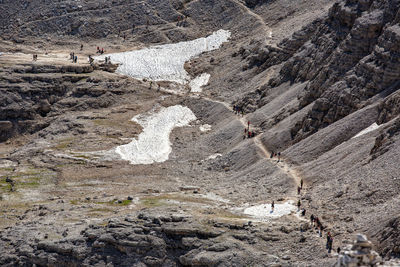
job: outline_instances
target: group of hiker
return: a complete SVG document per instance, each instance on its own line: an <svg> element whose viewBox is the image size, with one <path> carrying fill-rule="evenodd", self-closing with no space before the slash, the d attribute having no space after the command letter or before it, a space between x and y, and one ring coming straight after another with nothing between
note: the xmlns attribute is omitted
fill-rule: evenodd
<svg viewBox="0 0 400 267"><path fill-rule="evenodd" d="M256 132L253 130L254 131L250 131L250 121L248 121L248 123L246 124L248 124L247 128L244 129L244 134L243 139L246 139L246 137L248 138L252 138L256 136ZM235 113L238 114L240 113Z"/></svg>
<svg viewBox="0 0 400 267"><path fill-rule="evenodd" d="M278 162L280 162L281 158L281 153L280 152L274 153L276 152L272 151L271 150L270 159L274 159L272 158L277 157L278 158Z"/></svg>
<svg viewBox="0 0 400 267"><path fill-rule="evenodd" d="M251 131L246 128L244 130L244 134L243 138L244 140L247 136L247 138L251 138L255 137L255 132L253 131Z"/></svg>
<svg viewBox="0 0 400 267"><path fill-rule="evenodd" d="M302 194L301 193L302 188L303 190L303 179L301 179L300 184L297 188L298 195Z"/></svg>
<svg viewBox="0 0 400 267"><path fill-rule="evenodd" d="M236 115L242 115L243 117L244 113L244 112L242 108L237 105L233 105L233 110Z"/></svg>
<svg viewBox="0 0 400 267"><path fill-rule="evenodd" d="M310 219L311 226L315 228L318 232L319 236L322 237L323 230L324 228L319 218L313 214L311 214ZM326 244L326 248L328 251L328 253L331 253L333 245L333 238L330 232L327 232L326 238L327 236ZM337 248L337 253L340 253L340 247Z"/></svg>
<svg viewBox="0 0 400 267"><path fill-rule="evenodd" d="M105 51L104 48L97 47L97 52L95 53L100 54L102 54L100 55L104 54Z"/></svg>
<svg viewBox="0 0 400 267"><path fill-rule="evenodd" d="M181 27L181 26L184 27L186 26L187 17L189 16L185 15L185 16L181 15L183 16L178 16L178 18L176 26Z"/></svg>
<svg viewBox="0 0 400 267"><path fill-rule="evenodd" d="M105 57L105 64L111 64L111 56L107 57Z"/></svg>
<svg viewBox="0 0 400 267"><path fill-rule="evenodd" d="M71 59L73 63L77 63L78 58L73 51L72 53L71 51L70 56L70 61Z"/></svg>
<svg viewBox="0 0 400 267"><path fill-rule="evenodd" d="M156 82L157 86L157 92L159 92L161 88L161 85L157 83ZM150 90L152 89L153 81L150 81L149 91Z"/></svg>

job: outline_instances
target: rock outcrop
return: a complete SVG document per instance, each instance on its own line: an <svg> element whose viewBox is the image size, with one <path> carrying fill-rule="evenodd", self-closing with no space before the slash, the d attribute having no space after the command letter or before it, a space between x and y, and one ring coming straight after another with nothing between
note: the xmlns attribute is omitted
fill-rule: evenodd
<svg viewBox="0 0 400 267"><path fill-rule="evenodd" d="M308 82L305 88L298 96L298 107L285 116L287 116L312 104L311 110L291 129L292 144L303 139L321 129L370 104L381 100L397 91L400 87L400 59L398 55L400 51L400 32L398 11L400 6L399 1L340 1L333 5L326 17L315 21L279 44L277 48L270 48L260 45L256 48L250 49L243 48L238 52L247 58L249 67L257 66L262 69L267 68L275 64L283 63L280 73L267 84L236 103L249 112L254 112L254 104L260 108L266 104L263 100L273 88L286 82L295 83ZM396 103L394 97L390 100L386 100L384 111L396 114Z"/></svg>
<svg viewBox="0 0 400 267"><path fill-rule="evenodd" d="M244 234L225 234L228 226L207 227L195 222L192 218L179 214L157 216L140 213L136 216L129 216L111 219L102 226L93 224L86 227L77 234L72 233L73 231L64 230L62 239L53 240L46 234L37 233L38 229L33 224L25 226L25 230L15 228L11 230L0 233L0 245L5 249L0 256L0 266L30 266L34 263L38 266L158 266L244 266L280 264L279 258L266 256L266 254L247 246L256 236L249 233L252 227L248 225L232 228L231 232L244 232ZM36 229L29 232L28 228Z"/></svg>
<svg viewBox="0 0 400 267"><path fill-rule="evenodd" d="M379 242L377 249L385 258L400 258L400 216L391 219L387 222L383 229L378 232L373 234L373 237L377 239Z"/></svg>
<svg viewBox="0 0 400 267"><path fill-rule="evenodd" d="M400 263L400 261L395 259L388 261L383 261L377 252L373 250L373 244L369 241L365 235L358 234L353 244L348 246L344 248L339 256L337 264L334 266L339 267L346 267L369 266L398 266Z"/></svg>
<svg viewBox="0 0 400 267"><path fill-rule="evenodd" d="M116 84L121 83L114 80L110 81L102 78L98 79L92 77L94 69L100 69L109 70L110 66L115 72L115 65L103 66L78 65L56 66L32 63L31 65L15 65L11 68L4 67L0 73L0 85L1 89L0 100L0 141L4 141L18 134L29 133L34 133L48 126L51 121L58 115L62 114L66 110L83 110L89 107L94 108L103 108L108 107L114 103L116 99L114 96L123 94L127 92L117 85L111 89L108 89L112 83Z"/></svg>

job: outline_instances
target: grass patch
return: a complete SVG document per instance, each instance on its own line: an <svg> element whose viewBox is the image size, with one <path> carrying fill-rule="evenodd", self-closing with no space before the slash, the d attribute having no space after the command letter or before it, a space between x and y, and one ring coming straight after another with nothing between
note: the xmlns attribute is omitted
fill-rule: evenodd
<svg viewBox="0 0 400 267"><path fill-rule="evenodd" d="M1 184L0 185L0 190L3 192L11 192L11 184L7 183L3 183Z"/></svg>
<svg viewBox="0 0 400 267"><path fill-rule="evenodd" d="M112 212L113 210L109 208L94 208L89 211L90 213L95 212Z"/></svg>
<svg viewBox="0 0 400 267"><path fill-rule="evenodd" d="M104 202L96 202L96 204L102 205L119 206L127 206L131 204L132 200L124 200L120 201L116 200L110 200L112 201Z"/></svg>
<svg viewBox="0 0 400 267"><path fill-rule="evenodd" d="M228 211L226 210L219 210L215 212L215 216L217 216L230 219L246 219L247 217L243 215L239 215Z"/></svg>
<svg viewBox="0 0 400 267"><path fill-rule="evenodd" d="M79 203L79 201L75 199L76 200L72 200L71 199L70 204L74 205L78 205Z"/></svg>
<svg viewBox="0 0 400 267"><path fill-rule="evenodd" d="M14 168L4 167L6 168L0 168L0 171L4 171L9 172L14 170Z"/></svg>
<svg viewBox="0 0 400 267"><path fill-rule="evenodd" d="M155 198L147 197L149 198L145 198L140 200L141 204L148 208L155 207L163 206L164 204L159 198Z"/></svg>
<svg viewBox="0 0 400 267"><path fill-rule="evenodd" d="M173 200L181 202L193 203L206 204L210 204L214 203L211 200L207 199L188 196L171 194L165 194L165 195L146 197L145 197L141 199L141 203L146 207L158 207L163 205L167 205L170 204L165 202L168 200Z"/></svg>
<svg viewBox="0 0 400 267"><path fill-rule="evenodd" d="M74 155L74 157L86 159L91 159L91 157L86 155Z"/></svg>

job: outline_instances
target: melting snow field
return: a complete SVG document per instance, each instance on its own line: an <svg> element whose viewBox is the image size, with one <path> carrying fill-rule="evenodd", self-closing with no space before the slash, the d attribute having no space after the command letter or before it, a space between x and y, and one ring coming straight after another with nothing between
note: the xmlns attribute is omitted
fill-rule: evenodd
<svg viewBox="0 0 400 267"><path fill-rule="evenodd" d="M273 213L271 210L271 205L270 203L266 204L263 204L247 208L244 210L244 214L250 215L259 220L265 221L265 220L277 218L282 217L282 216L291 214L292 212L297 210L296 206L294 206L292 201L289 201L282 204L275 204L275 207Z"/></svg>
<svg viewBox="0 0 400 267"><path fill-rule="evenodd" d="M361 136L377 129L381 126L379 125L375 122L376 123L374 123L365 129L361 131L352 138L355 138Z"/></svg>
<svg viewBox="0 0 400 267"><path fill-rule="evenodd" d="M110 56L112 62L122 64L118 67L117 72L139 79L147 78L154 81L171 81L183 84L187 84L190 78L184 67L185 62L199 55L204 52L211 51L219 48L224 42L228 41L231 33L225 30L220 30L215 32L211 35L205 38L201 38L189 41L172 44L161 45L134 51L120 53L116 53L95 57L96 60L103 60L105 56ZM202 85L206 79L206 75L197 78L196 83ZM195 90L199 89L196 84Z"/></svg>
<svg viewBox="0 0 400 267"><path fill-rule="evenodd" d="M189 86L190 86L192 94L193 93L198 93L202 92L202 86L207 85L207 84L209 80L211 75L207 73L204 73L198 76L190 82Z"/></svg>
<svg viewBox="0 0 400 267"><path fill-rule="evenodd" d="M139 135L137 140L133 139L131 143L119 146L114 150L122 159L130 161L131 164L151 164L155 162L163 162L167 160L172 150L169 136L172 130L176 127L182 127L187 125L192 121L196 120L196 117L190 109L179 105L166 108L161 108L161 110L156 113L151 112L147 114L135 116L132 121L139 123L143 128L143 132Z"/></svg>

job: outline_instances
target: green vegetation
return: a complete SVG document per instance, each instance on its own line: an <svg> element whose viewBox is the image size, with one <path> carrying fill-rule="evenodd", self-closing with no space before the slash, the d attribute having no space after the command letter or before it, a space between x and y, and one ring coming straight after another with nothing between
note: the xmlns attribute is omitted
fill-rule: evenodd
<svg viewBox="0 0 400 267"><path fill-rule="evenodd" d="M158 198L150 197L146 198L144 198L140 200L143 205L148 208L154 207L158 207L163 205L162 201Z"/></svg>
<svg viewBox="0 0 400 267"><path fill-rule="evenodd" d="M89 211L90 212L92 213L97 212L112 212L113 210L109 208L94 208Z"/></svg>
<svg viewBox="0 0 400 267"><path fill-rule="evenodd" d="M78 203L79 205L78 200L74 199L75 200L71 200L70 203L70 204L74 205L78 205Z"/></svg>
<svg viewBox="0 0 400 267"><path fill-rule="evenodd" d="M114 206L126 206L131 204L132 200L124 200L120 201L116 199L106 202L96 202L96 204L101 204L105 205L103 204Z"/></svg>

